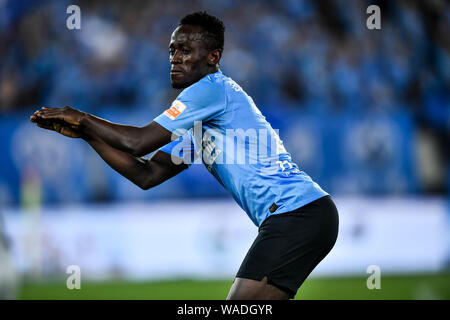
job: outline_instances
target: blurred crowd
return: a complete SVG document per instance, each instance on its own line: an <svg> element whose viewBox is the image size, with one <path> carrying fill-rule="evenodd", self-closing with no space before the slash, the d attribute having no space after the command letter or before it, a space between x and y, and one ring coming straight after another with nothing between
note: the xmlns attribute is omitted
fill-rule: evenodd
<svg viewBox="0 0 450 320"><path fill-rule="evenodd" d="M0 115L4 118L21 112L30 113L39 106L71 106L94 114L135 113L147 117L136 117L136 124L142 125L149 122L165 108L178 93L170 87L169 77L168 44L171 33L184 15L199 10L206 10L222 19L226 27L224 52L221 67L224 73L238 82L250 95L275 128L280 128L281 137L302 167L331 192L358 191L373 193L447 193L450 185L450 106L449 102L450 66L450 10L447 1L322 1L300 0L262 1L250 0L204 1L20 1L0 0ZM75 3L81 8L81 30L69 30L66 26L66 7ZM373 3L381 8L381 30L369 30L366 26L366 8ZM355 140L353 147L333 149L334 140L338 138ZM319 134L323 143L315 149L310 145ZM362 164L345 158L361 155ZM351 175L355 169L362 173L358 177ZM389 152L394 155L403 152L399 157L388 157ZM351 179L359 182L350 187ZM344 129L350 133L339 135Z"/></svg>

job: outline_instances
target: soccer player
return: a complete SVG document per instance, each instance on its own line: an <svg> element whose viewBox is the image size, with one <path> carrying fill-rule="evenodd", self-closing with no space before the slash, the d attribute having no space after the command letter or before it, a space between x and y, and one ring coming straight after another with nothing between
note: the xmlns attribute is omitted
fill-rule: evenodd
<svg viewBox="0 0 450 320"><path fill-rule="evenodd" d="M58 132L68 137L84 139L112 168L143 189L149 189L176 175L191 165L198 158L231 195L259 229L258 235L241 265L228 295L227 299L288 299L294 297L298 289L310 273L334 246L338 232L338 212L329 194L325 191L294 163L275 130L271 127L252 100L238 84L221 72L219 64L223 52L225 27L219 19L204 12L197 12L184 17L172 34L169 45L170 77L173 88L184 89L168 109L144 127L116 124L69 107L59 108L42 108L34 113L29 119L40 127ZM148 160L140 157L155 152Z"/></svg>

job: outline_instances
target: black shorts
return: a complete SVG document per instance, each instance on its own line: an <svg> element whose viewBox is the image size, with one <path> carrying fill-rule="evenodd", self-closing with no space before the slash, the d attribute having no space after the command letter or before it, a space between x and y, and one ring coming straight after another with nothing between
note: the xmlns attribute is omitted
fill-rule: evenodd
<svg viewBox="0 0 450 320"><path fill-rule="evenodd" d="M298 289L312 271L331 250L337 240L339 219L337 209L331 197L327 195L293 211L269 216L261 225L257 236L242 263L236 277L261 281L266 276L269 283L288 293L291 299L295 296Z"/></svg>

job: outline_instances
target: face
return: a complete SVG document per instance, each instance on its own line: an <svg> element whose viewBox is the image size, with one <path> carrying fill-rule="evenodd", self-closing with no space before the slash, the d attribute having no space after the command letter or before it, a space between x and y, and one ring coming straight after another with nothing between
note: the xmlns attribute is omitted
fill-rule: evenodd
<svg viewBox="0 0 450 320"><path fill-rule="evenodd" d="M185 88L196 82L211 72L211 63L210 54L206 47L205 43L202 37L202 28L198 26L183 25L178 27L172 34L169 46L170 63L171 65L170 77L173 88Z"/></svg>

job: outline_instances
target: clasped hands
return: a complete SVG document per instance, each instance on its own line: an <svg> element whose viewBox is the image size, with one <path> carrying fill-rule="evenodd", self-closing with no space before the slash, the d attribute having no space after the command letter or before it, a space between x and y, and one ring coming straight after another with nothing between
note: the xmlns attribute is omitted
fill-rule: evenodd
<svg viewBox="0 0 450 320"><path fill-rule="evenodd" d="M81 122L83 117L86 115L85 113L67 106L62 108L55 108L43 107L39 110L35 111L31 117L30 116L30 121L34 123L39 127L50 130L55 131L65 136L72 138L79 138L83 135Z"/></svg>

